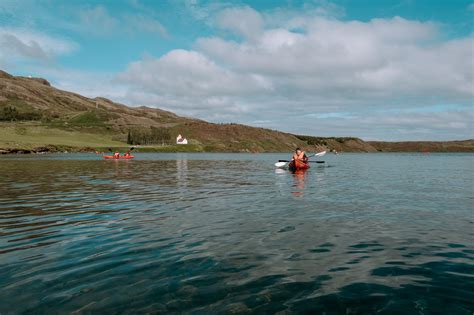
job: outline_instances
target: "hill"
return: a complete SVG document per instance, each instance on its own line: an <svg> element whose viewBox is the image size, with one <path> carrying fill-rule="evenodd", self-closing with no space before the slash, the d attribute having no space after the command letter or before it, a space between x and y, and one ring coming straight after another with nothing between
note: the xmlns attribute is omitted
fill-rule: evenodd
<svg viewBox="0 0 474 315"><path fill-rule="evenodd" d="M243 152L290 151L296 146L306 146L305 142L292 135L262 128L257 128L236 124L213 124L201 120L181 117L167 111L145 107L130 107L99 97L93 99L52 87L47 80L39 78L16 77L0 70L0 149L7 151L35 151L38 147L42 150L89 150L95 148L118 147L129 147L130 134L135 135L134 144L146 144L146 150L169 151L183 150L190 151L220 151ZM178 146L172 144L177 134L184 134L190 141L189 146Z"/></svg>
<svg viewBox="0 0 474 315"><path fill-rule="evenodd" d="M89 98L71 92L55 89L46 79L14 76L0 70L0 152L25 152L103 150L110 148L124 149L133 145L138 147L142 151L156 151L173 152L177 151L214 152L288 152L299 146L311 151L327 149L350 152L404 151L409 150L422 151L422 143L408 145L382 142L366 142L357 138L316 137L297 135L261 128L252 127L239 124L216 124L196 119L182 117L166 110L144 107L129 107L101 97ZM445 143L438 145L431 145L432 151L439 149L445 151L459 150L474 152L474 143L468 142ZM187 145L175 145L174 140L177 134L184 134L191 142Z"/></svg>

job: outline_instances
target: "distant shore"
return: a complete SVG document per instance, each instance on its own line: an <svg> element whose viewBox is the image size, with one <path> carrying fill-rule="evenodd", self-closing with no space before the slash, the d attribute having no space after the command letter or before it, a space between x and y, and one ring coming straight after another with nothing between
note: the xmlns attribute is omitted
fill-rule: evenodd
<svg viewBox="0 0 474 315"><path fill-rule="evenodd" d="M319 152L324 150L342 152L474 152L474 140L436 142L432 141L391 142L375 141L368 141L355 137L326 137L295 134L264 128L254 127L236 123L213 123L193 118L183 117L162 109L145 107L129 107L101 97L89 98L53 87L46 79L14 76L0 70L0 85L4 87L0 91L0 154L23 154L65 152L93 152L126 151L137 142L148 146L137 148L137 152L243 152L253 153L274 152L289 152L298 147L310 152ZM178 135L182 135L190 141L188 145L178 145L176 141Z"/></svg>
<svg viewBox="0 0 474 315"><path fill-rule="evenodd" d="M207 150L203 146L192 144L186 145L173 145L153 146L130 146L125 145L121 146L98 147L86 146L48 145L28 145L20 146L16 145L12 147L0 146L0 155L25 154L67 153L101 153L106 154L112 152L124 152L128 151L133 147L133 151L139 153L281 153L287 153L287 151L273 151L257 152L249 150ZM421 142L414 143L400 142L377 142L381 149L376 151L363 151L359 150L349 151L338 151L338 153L474 153L474 146L448 146L443 142L426 142L423 146ZM330 148L320 147L310 151L314 152L324 150L332 151ZM420 146L426 148L420 150Z"/></svg>

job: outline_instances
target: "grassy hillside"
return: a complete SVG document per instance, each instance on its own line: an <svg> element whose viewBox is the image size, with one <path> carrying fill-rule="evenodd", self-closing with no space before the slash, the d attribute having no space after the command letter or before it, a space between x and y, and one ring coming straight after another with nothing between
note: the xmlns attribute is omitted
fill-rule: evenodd
<svg viewBox="0 0 474 315"><path fill-rule="evenodd" d="M414 151L425 150L426 145L422 143L404 143L366 142L357 138L316 137L290 134L267 129L253 127L237 124L213 124L201 120L181 117L165 110L143 107L128 107L100 97L90 98L54 88L45 79L37 78L16 77L0 70L0 152L14 152L22 149L32 151L44 150L47 146L51 151L60 150L76 151L109 148L127 148L133 143L141 151L154 151L173 152L178 151L247 152L290 152L296 147L301 147L309 151L315 151L331 149L341 152ZM474 142L470 141L451 143L429 143L429 151L474 151ZM191 144L184 146L178 146L173 143L177 134L184 134Z"/></svg>
<svg viewBox="0 0 474 315"><path fill-rule="evenodd" d="M43 79L35 78L15 77L0 71L0 127L2 131L0 138L0 149L21 148L30 148L47 145L67 146L74 150L85 147L96 148L112 146L117 147L127 147L128 134L131 130L143 136L142 142L148 145L138 150L171 151L215 151L248 152L289 151L296 146L308 146L305 142L292 135L275 131L236 124L214 124L199 120L181 117L165 110L143 107L131 108L103 98L87 98L77 94L56 89ZM165 130L169 138L150 142L148 133L156 129ZM191 143L186 146L173 145L175 137L179 134L185 135Z"/></svg>
<svg viewBox="0 0 474 315"><path fill-rule="evenodd" d="M52 145L79 147L92 147L115 146L124 146L123 142L111 140L113 137L98 133L91 133L79 131L71 131L43 126L18 123L1 123L0 143L6 144L9 147L19 148L26 147L31 147L30 144L39 146Z"/></svg>
<svg viewBox="0 0 474 315"><path fill-rule="evenodd" d="M320 150L334 150L338 152L377 152L376 148L364 141L358 138L350 137L316 137L312 136L296 135L296 137L305 142L309 145L317 147Z"/></svg>

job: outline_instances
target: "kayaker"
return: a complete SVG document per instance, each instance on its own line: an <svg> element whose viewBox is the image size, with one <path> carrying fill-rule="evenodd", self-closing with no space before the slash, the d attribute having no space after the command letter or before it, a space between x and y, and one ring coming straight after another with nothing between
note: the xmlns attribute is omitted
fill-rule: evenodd
<svg viewBox="0 0 474 315"><path fill-rule="evenodd" d="M130 157L130 151L127 151L124 155L124 157Z"/></svg>
<svg viewBox="0 0 474 315"><path fill-rule="evenodd" d="M305 151L303 151L299 148L296 148L295 153L292 158L292 160L298 160L304 163L308 163L308 158L305 153Z"/></svg>
<svg viewBox="0 0 474 315"><path fill-rule="evenodd" d="M119 152L115 152L114 154L114 158L119 159L120 157L120 153Z"/></svg>

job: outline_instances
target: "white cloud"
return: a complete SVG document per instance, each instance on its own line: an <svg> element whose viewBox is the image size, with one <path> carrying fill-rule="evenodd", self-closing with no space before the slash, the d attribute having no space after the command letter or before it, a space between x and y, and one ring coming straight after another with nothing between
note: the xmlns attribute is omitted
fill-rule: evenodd
<svg viewBox="0 0 474 315"><path fill-rule="evenodd" d="M205 113L207 119L216 119L227 118L245 113L255 109L242 102L238 102L236 98L256 96L263 90L272 91L272 85L261 76L256 74L239 74L219 66L199 52L183 50L173 50L159 59L155 59L146 55L142 60L132 63L125 72L121 73L117 78L117 82L131 87L126 96L129 102L149 105L158 104L162 108L173 110L188 116L201 116ZM220 109L214 112L216 108Z"/></svg>
<svg viewBox="0 0 474 315"><path fill-rule="evenodd" d="M55 57L71 53L79 48L76 43L66 39L54 37L38 32L25 29L15 28L6 28L0 27L0 57L0 66L6 68L7 65L15 65L19 60L37 62L53 62Z"/></svg>
<svg viewBox="0 0 474 315"><path fill-rule="evenodd" d="M224 9L231 6L230 4L223 1L202 3L198 0L184 0L184 8L187 13L192 18L198 21L203 21L209 24L212 24L212 17Z"/></svg>
<svg viewBox="0 0 474 315"><path fill-rule="evenodd" d="M229 31L233 32L237 35L242 36L247 39L251 39L259 36L262 31L263 24L263 20L261 14L250 7L246 6L241 8L228 8L219 13L217 17L217 22L218 26Z"/></svg>
<svg viewBox="0 0 474 315"><path fill-rule="evenodd" d="M295 132L299 132L298 128L291 128L295 124L322 136L347 136L356 135L367 140L388 140L392 141L413 140L445 140L468 139L474 138L474 114L472 109L465 108L456 110L452 109L437 112L403 110L377 111L368 113L352 113L351 115L330 117L318 119L316 124L311 124L307 122L310 120L299 117L292 117L287 120L287 125L291 127L288 131Z"/></svg>
<svg viewBox="0 0 474 315"><path fill-rule="evenodd" d="M220 95L225 95L229 96L236 95L247 95L256 93L266 89L271 89L271 86L260 76L252 74L239 74L231 71L219 66L202 54L196 51L178 50L173 50L159 59L155 59L149 56L140 61L135 62L130 65L126 71L118 76L119 81L131 84L142 89L147 92L153 92L162 95L176 96L185 95L195 97L212 97Z"/></svg>
<svg viewBox="0 0 474 315"><path fill-rule="evenodd" d="M10 33L6 33L1 35L0 36L0 43L4 48L6 50L10 50L11 53L20 55L21 56L29 58L37 59L45 61L49 59L49 56L38 43L37 41L32 41L26 42L22 40L14 35Z"/></svg>
<svg viewBox="0 0 474 315"><path fill-rule="evenodd" d="M320 16L307 16L298 23L299 32L293 32L287 18L280 21L280 25L266 24L269 19L274 23L277 19L262 18L259 13L248 7L223 10L217 18L219 25L241 36L241 42L222 37L198 38L193 50L175 50L160 58L149 57L131 64L120 76L120 82L131 86L130 100L170 109L182 114L191 112L201 118L242 122L261 121L274 121L265 126L282 129L278 117L289 117L294 120L293 126L300 126L300 133L312 126L304 126L309 113L353 112L359 118L358 111L381 110L396 108L404 109L413 106L431 106L444 103L471 104L474 97L473 52L473 37L448 40L443 39L436 23L407 20L399 17L387 19L374 19L368 22L339 20ZM419 116L420 124L430 121L425 117ZM467 127L465 120L454 125ZM346 121L340 117L331 117L335 121ZM407 120L400 117L400 124L407 124ZM386 123L390 126L390 120L379 119ZM429 122L438 124L439 120L433 120Z"/></svg>
<svg viewBox="0 0 474 315"><path fill-rule="evenodd" d="M304 10L308 12L309 11L314 10L314 14L321 16L333 17L337 17L339 18L345 16L346 12L345 13L345 8L329 1L325 0L321 0L317 1L314 1L314 3L305 4L305 6Z"/></svg>

